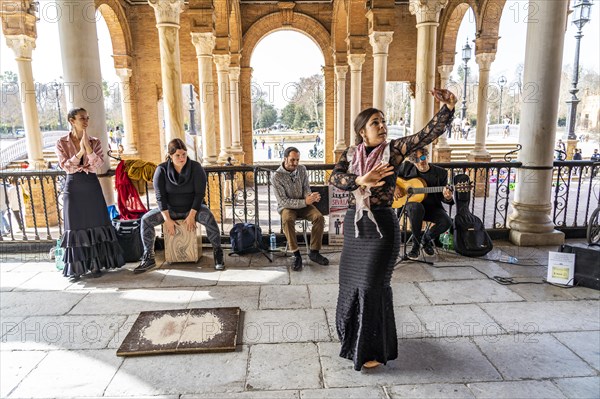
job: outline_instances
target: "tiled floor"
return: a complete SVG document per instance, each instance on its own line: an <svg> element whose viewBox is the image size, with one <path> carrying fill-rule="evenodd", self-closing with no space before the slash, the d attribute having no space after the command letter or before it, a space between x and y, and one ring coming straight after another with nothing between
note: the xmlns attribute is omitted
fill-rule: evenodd
<svg viewBox="0 0 600 399"><path fill-rule="evenodd" d="M165 265L149 274L133 275L134 263L98 278L71 283L37 254L4 255L0 267L0 306L1 328L0 359L0 397L62 397L319 398L600 398L600 291L579 287L565 289L543 284L500 285L486 276L515 277L515 281L542 281L546 274L547 252L556 248L516 248L500 241L487 259L468 259L441 252L433 267L404 261L397 266L392 281L400 357L379 368L355 372L350 361L338 357L339 344L335 328L335 310L338 288L339 248L325 247L332 264L326 268L306 261L303 272L290 272L291 259L276 255L273 264L260 254L226 258L227 270L214 271L208 249L198 265ZM117 358L116 351L140 311L149 310L238 305L243 311L236 352ZM529 266L498 263L500 252L521 254L519 261Z"/></svg>

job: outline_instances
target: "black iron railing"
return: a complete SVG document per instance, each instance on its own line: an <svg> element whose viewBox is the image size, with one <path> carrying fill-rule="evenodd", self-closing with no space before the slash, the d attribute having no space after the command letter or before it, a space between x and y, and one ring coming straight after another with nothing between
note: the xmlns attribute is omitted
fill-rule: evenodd
<svg viewBox="0 0 600 399"><path fill-rule="evenodd" d="M66 174L62 171L54 170L34 171L0 171L0 206L4 235L0 237L0 241L44 241L55 240L62 235L62 193ZM270 181L277 166L206 167L208 182L205 200L218 221L222 235L227 236L233 224L240 222L259 223L264 234L281 233L280 216L277 211L277 202ZM556 161L553 167L553 191L551 216L556 228L568 232L572 235L580 235L584 233L589 217L595 208L600 206L600 178L598 174L600 164L589 161ZM471 211L482 219L486 228L501 233L507 231L511 209L510 204L519 181L517 171L523 167L519 162L497 162L485 163L456 162L437 165L448 169L450 178L459 173L467 173L472 179L472 192ZM306 165L311 185L327 185L329 176L334 164ZM156 205L152 186L147 184L145 198L146 205L149 209ZM115 171L109 171L105 176L112 177ZM449 212L452 217L455 210L450 206Z"/></svg>

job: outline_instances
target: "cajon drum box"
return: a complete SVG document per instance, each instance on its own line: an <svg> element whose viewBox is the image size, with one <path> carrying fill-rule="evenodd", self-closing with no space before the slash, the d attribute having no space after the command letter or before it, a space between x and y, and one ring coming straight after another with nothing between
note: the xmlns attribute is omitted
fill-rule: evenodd
<svg viewBox="0 0 600 399"><path fill-rule="evenodd" d="M197 263L201 255L201 248L198 244L198 235L201 231L201 227L196 224L196 231L190 231L187 230L183 220L176 220L175 235L171 235L165 232L165 261L171 263Z"/></svg>

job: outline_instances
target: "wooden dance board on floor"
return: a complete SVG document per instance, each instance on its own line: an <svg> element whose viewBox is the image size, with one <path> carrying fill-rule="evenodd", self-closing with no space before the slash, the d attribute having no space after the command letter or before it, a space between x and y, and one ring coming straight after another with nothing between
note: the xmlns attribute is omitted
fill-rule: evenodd
<svg viewBox="0 0 600 399"><path fill-rule="evenodd" d="M235 351L240 313L240 308L236 307L227 308L199 308L141 312L117 352L117 356L131 356L182 353Z"/></svg>

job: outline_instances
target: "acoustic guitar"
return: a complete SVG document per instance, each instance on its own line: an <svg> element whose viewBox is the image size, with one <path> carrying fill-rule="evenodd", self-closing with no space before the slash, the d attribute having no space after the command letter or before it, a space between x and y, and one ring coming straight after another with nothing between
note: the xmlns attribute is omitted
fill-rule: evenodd
<svg viewBox="0 0 600 399"><path fill-rule="evenodd" d="M466 192L470 190L471 186L470 182L459 183L455 185L428 187L424 179L417 177L409 179L399 178L396 181L396 186L400 188L405 194L399 198L394 200L392 207L397 208L403 207L408 202L421 202L426 198L427 194L443 192L444 188L449 188L451 191L455 189L460 192Z"/></svg>

